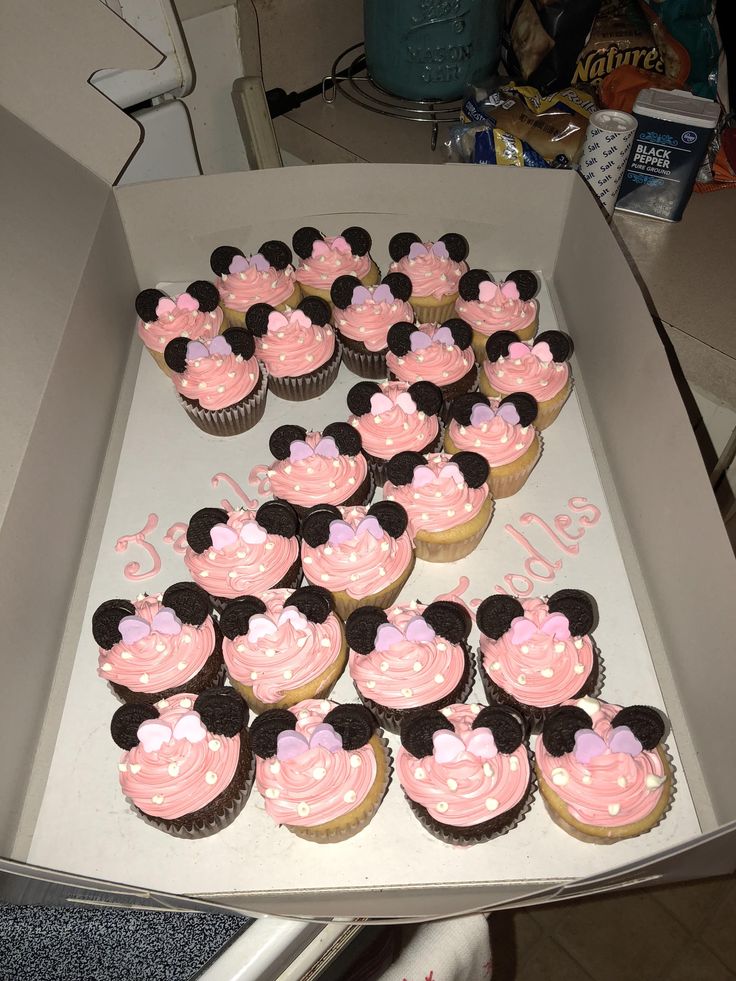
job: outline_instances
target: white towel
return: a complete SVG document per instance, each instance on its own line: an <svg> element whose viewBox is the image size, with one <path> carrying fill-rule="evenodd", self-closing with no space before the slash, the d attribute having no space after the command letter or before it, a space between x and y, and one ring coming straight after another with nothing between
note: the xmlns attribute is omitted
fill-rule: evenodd
<svg viewBox="0 0 736 981"><path fill-rule="evenodd" d="M378 977L375 981L490 981L492 974L492 960L488 919L482 915L470 915L465 917L402 928L404 932L400 953L396 961Z"/></svg>

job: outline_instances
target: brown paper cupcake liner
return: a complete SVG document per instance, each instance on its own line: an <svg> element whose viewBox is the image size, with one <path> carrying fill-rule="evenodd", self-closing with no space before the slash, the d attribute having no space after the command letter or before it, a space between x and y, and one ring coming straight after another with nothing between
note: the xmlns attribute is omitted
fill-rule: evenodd
<svg viewBox="0 0 736 981"><path fill-rule="evenodd" d="M335 349L331 358L327 363L314 371L302 376L277 377L270 373L269 378L269 388L272 394L284 400L296 402L305 401L319 397L326 392L337 378L341 357L342 348L336 337Z"/></svg>
<svg viewBox="0 0 736 981"><path fill-rule="evenodd" d="M206 434L223 437L239 435L254 427L261 419L265 411L268 386L268 374L261 365L261 382L257 389L252 392L236 405L218 410L208 410L201 407L198 403L177 394L179 401L195 425Z"/></svg>
<svg viewBox="0 0 736 981"><path fill-rule="evenodd" d="M380 487L388 480L386 472L388 461L370 454L364 450L364 454L367 459L377 487ZM423 454L441 452L444 442L444 423L438 417L439 427L438 436L430 443L417 451Z"/></svg>
<svg viewBox="0 0 736 981"><path fill-rule="evenodd" d="M378 380L385 379L387 375L386 355L389 348L376 352L369 351L363 344L345 336L339 332L339 328L335 328L339 335L343 346L343 362L350 371L363 379Z"/></svg>

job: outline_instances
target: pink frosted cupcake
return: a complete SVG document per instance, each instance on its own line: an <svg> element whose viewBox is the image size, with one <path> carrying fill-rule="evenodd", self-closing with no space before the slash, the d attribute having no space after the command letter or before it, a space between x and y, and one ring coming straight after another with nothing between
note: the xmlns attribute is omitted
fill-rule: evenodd
<svg viewBox="0 0 736 981"><path fill-rule="evenodd" d="M342 341L344 350L343 359L349 369L364 378L378 379L385 378L387 373L386 361L388 329L396 322L414 323L414 310L408 302L412 288L411 281L401 273L389 273L376 287L365 287L353 276L339 276L332 285L331 297L334 308L334 323Z"/></svg>
<svg viewBox="0 0 736 981"><path fill-rule="evenodd" d="M138 294L135 303L135 308L139 318L137 326L138 334L147 349L161 369L169 376L171 372L164 359L164 351L170 340L181 336L193 340L209 340L218 335L226 324L219 306L219 295L214 285L201 279L190 284L185 292L174 298L168 297L158 289L147 289Z"/></svg>
<svg viewBox="0 0 736 981"><path fill-rule="evenodd" d="M406 720L401 727L401 746L397 759L397 776L411 809L425 828L442 841L453 844L468 845L487 841L507 832L522 819L531 801L533 789L531 766L523 721L518 714L505 707L453 704L439 711L425 711Z"/></svg>
<svg viewBox="0 0 736 981"><path fill-rule="evenodd" d="M389 251L392 261L389 271L406 274L412 282L411 304L420 323L438 323L451 318L458 295L459 279L469 269L466 261L469 250L468 242L461 234L447 233L435 242L423 242L414 232L402 232L393 236L389 244Z"/></svg>
<svg viewBox="0 0 736 981"><path fill-rule="evenodd" d="M292 401L302 401L321 396L336 379L340 362L340 346L330 325L331 311L328 304L316 297L308 297L301 301L297 309L281 312L266 303L258 303L251 307L245 315L246 328L255 336L255 355L266 367L269 377L269 388L276 396Z"/></svg>
<svg viewBox="0 0 736 981"><path fill-rule="evenodd" d="M439 388L430 382L416 382L411 385L405 382L374 382L364 381L356 384L348 393L347 402L352 414L348 421L360 434L364 451L377 484L384 482L386 461L402 450L415 450L422 453L439 451L442 443L442 426L439 417L443 404L442 394Z"/></svg>
<svg viewBox="0 0 736 981"><path fill-rule="evenodd" d="M450 411L450 421L445 434L444 447L447 452L472 451L481 454L489 464L489 484L494 499L509 497L521 489L540 457L542 448L541 438L533 426L537 413L537 404L532 395L520 392L506 396L503 400L490 400L480 393L471 393L453 401Z"/></svg>
<svg viewBox="0 0 736 981"><path fill-rule="evenodd" d="M444 599L425 605L414 601L384 609L374 606L363 606L352 613L346 623L346 635L349 648L349 672L359 696L385 729L396 733L406 720L421 710L440 708L467 699L473 685L474 673L467 640L471 625L470 617L460 604Z"/></svg>
<svg viewBox="0 0 736 981"><path fill-rule="evenodd" d="M276 240L265 242L256 253L247 258L240 249L230 246L220 246L213 251L210 260L211 269L218 278L216 282L220 304L230 325L234 327L243 327L245 315L249 308L256 303L267 303L279 310L295 307L303 296L296 280L291 251L286 243Z"/></svg>
<svg viewBox="0 0 736 981"><path fill-rule="evenodd" d="M305 296L316 296L330 303L332 283L341 275L353 275L366 287L376 285L380 278L380 271L370 255L371 237L365 229L352 225L337 236L324 236L315 228L307 226L299 229L294 233L292 241L294 252L302 259L296 271L296 278Z"/></svg>
<svg viewBox="0 0 736 981"><path fill-rule="evenodd" d="M534 397L539 405L535 428L540 431L552 424L559 414L572 389L572 376L568 362L573 348L568 337L557 331L548 331L538 335L533 345L519 341L515 333L503 330L490 336L486 345L487 360L481 365L480 380L480 391L491 398L500 399L515 392L526 392Z"/></svg>
<svg viewBox="0 0 736 981"><path fill-rule="evenodd" d="M229 328L223 334L212 339L192 341L184 337L176 337L167 344L164 354L180 402L190 418L199 429L211 435L228 436L241 434L256 425L266 411L267 379L254 355L254 340L246 330L239 328Z"/></svg>
<svg viewBox="0 0 736 981"><path fill-rule="evenodd" d="M473 269L464 274L459 283L459 297L455 305L456 314L470 324L473 330L473 349L479 364L487 358L485 346L489 336L502 330L515 332L520 340L530 341L537 331L539 308L535 297L540 286L536 274L529 270L519 270L512 273L505 280L497 284L490 273L481 269Z"/></svg>
<svg viewBox="0 0 736 981"><path fill-rule="evenodd" d="M392 502L375 502L369 510L364 507L337 507L326 504L315 506L307 512L302 524L302 563L306 580L328 590L332 595L336 611L344 620L353 610L366 605L386 608L394 601L408 579L414 565L414 546L407 528L407 516L404 508Z"/></svg>
<svg viewBox="0 0 736 981"><path fill-rule="evenodd" d="M198 511L190 519L186 533L187 546L184 556L184 561L194 581L208 593L219 611L225 602L246 594L259 594L270 588L296 588L301 578L297 516L289 505L281 501L268 501L255 510L244 509L228 512L221 508L205 508Z"/></svg>

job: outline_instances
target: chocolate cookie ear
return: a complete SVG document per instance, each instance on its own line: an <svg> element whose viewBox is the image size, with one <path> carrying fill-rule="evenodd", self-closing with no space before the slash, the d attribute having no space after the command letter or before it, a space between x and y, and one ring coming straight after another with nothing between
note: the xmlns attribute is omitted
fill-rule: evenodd
<svg viewBox="0 0 736 981"><path fill-rule="evenodd" d="M212 546L211 533L212 528L218 524L227 524L228 515L225 509L209 507L198 510L191 518L187 527L186 536L188 545L196 554L200 554Z"/></svg>
<svg viewBox="0 0 736 981"><path fill-rule="evenodd" d="M158 318L156 308L160 300L166 297L162 291L155 289L145 289L138 294L135 301L135 310L141 320L145 323L154 323Z"/></svg>
<svg viewBox="0 0 736 981"><path fill-rule="evenodd" d="M493 640L497 640L510 629L512 621L519 617L524 617L524 609L521 603L517 598L503 594L492 594L483 600L477 609L476 622L482 634Z"/></svg>
<svg viewBox="0 0 736 981"><path fill-rule="evenodd" d="M443 396L439 387L433 383L428 381L418 381L411 384L407 390L417 407L418 411L423 412L427 415L436 415L441 411L443 404Z"/></svg>
<svg viewBox="0 0 736 981"><path fill-rule="evenodd" d="M187 287L186 292L198 302L200 311L207 313L212 312L217 309L220 299L218 290L213 283L203 280L198 280L193 282Z"/></svg>
<svg viewBox="0 0 736 981"><path fill-rule="evenodd" d="M326 326L330 322L332 314L329 304L324 300L315 296L308 296L301 300L297 308L303 312L314 325L322 327Z"/></svg>
<svg viewBox="0 0 736 981"><path fill-rule="evenodd" d="M394 299L400 301L407 302L411 296L413 291L413 286L409 277L402 273L397 272L393 272L388 274L382 279L382 283L388 286Z"/></svg>
<svg viewBox="0 0 736 981"><path fill-rule="evenodd" d="M622 708L612 720L611 727L627 726L639 741L644 750L653 750L663 739L665 732L665 723L660 713L655 709L648 706L635 705Z"/></svg>
<svg viewBox="0 0 736 981"><path fill-rule="evenodd" d="M367 514L375 517L381 527L394 541L403 535L408 525L408 516L404 507L396 502L382 500L371 505Z"/></svg>
<svg viewBox="0 0 736 981"><path fill-rule="evenodd" d="M421 615L424 619L434 630L436 634L452 644L461 644L466 640L470 632L472 624L470 616L460 604L446 600L438 600L428 605Z"/></svg>
<svg viewBox="0 0 736 981"><path fill-rule="evenodd" d="M269 450L276 460L284 460L288 458L290 454L290 447L292 442L304 440L307 434L306 428L292 424L287 424L278 427L272 433L269 439Z"/></svg>
<svg viewBox="0 0 736 981"><path fill-rule="evenodd" d="M262 759L268 759L274 757L277 752L277 740L279 733L296 729L297 718L286 709L270 709L260 714L254 719L249 732L251 747L254 754Z"/></svg>
<svg viewBox="0 0 736 981"><path fill-rule="evenodd" d="M139 742L137 731L142 722L157 718L159 714L158 710L152 705L139 703L121 705L112 716L110 727L111 735L115 743L122 749L128 751L135 747Z"/></svg>
<svg viewBox="0 0 736 981"><path fill-rule="evenodd" d="M367 230L359 226L351 226L342 231L342 236L348 243L354 256L363 256L369 254L372 244L372 240L370 235Z"/></svg>
<svg viewBox="0 0 736 981"><path fill-rule="evenodd" d="M164 350L164 359L167 366L175 373L180 374L186 370L186 362L189 339L185 337L177 337L168 342Z"/></svg>
<svg viewBox="0 0 736 981"><path fill-rule="evenodd" d="M516 270L508 275L505 281L511 281L515 283L521 300L526 302L535 297L539 290L540 284L537 276L532 270Z"/></svg>
<svg viewBox="0 0 736 981"><path fill-rule="evenodd" d="M285 602L283 606L293 606L312 623L323 623L334 610L334 605L331 593L323 587L312 585L307 585L295 589Z"/></svg>
<svg viewBox="0 0 736 981"><path fill-rule="evenodd" d="M255 337L262 337L267 333L268 327L268 320L271 313L275 312L275 308L269 304L265 303L256 303L247 310L245 314L245 326Z"/></svg>
<svg viewBox="0 0 736 981"><path fill-rule="evenodd" d="M451 456L450 462L456 464L460 470L467 485L472 488L479 488L487 481L489 473L489 466L487 460L479 454L471 451L461 451Z"/></svg>
<svg viewBox="0 0 736 981"><path fill-rule="evenodd" d="M341 736L343 750L350 751L358 750L367 744L378 726L372 713L364 706L357 704L340 704L331 709L324 718L323 722L332 726L336 733Z"/></svg>
<svg viewBox="0 0 736 981"><path fill-rule="evenodd" d="M451 401L449 411L450 419L454 419L461 426L469 426L471 423L471 412L475 405L481 405L490 406L490 401L486 396L479 392L463 394Z"/></svg>
<svg viewBox="0 0 736 981"><path fill-rule="evenodd" d="M401 723L400 736L402 746L409 754L417 759L421 759L433 755L434 748L432 736L435 732L444 731L454 732L454 727L448 718L439 711L435 710L424 710L411 715Z"/></svg>
<svg viewBox="0 0 736 981"><path fill-rule="evenodd" d="M336 278L332 284L330 292L332 302L335 307L343 310L352 305L352 298L354 290L362 285L357 277L350 275L343 275Z"/></svg>
<svg viewBox="0 0 736 981"><path fill-rule="evenodd" d="M465 350L471 346L472 338L472 328L467 322L459 318L451 318L443 323L441 326L447 328L452 335L455 345L460 349Z"/></svg>
<svg viewBox="0 0 736 981"><path fill-rule="evenodd" d="M444 243L447 249L450 259L458 264L466 259L469 252L469 246L465 237L458 233L446 233L438 240Z"/></svg>
<svg viewBox="0 0 736 981"><path fill-rule="evenodd" d="M472 723L472 729L484 727L490 729L496 746L499 752L506 754L514 753L523 742L525 737L525 726L522 717L510 708L499 706L483 707Z"/></svg>
<svg viewBox="0 0 736 981"><path fill-rule="evenodd" d="M427 459L421 454L414 451L403 451L391 457L386 466L387 481L397 487L406 485L412 482L416 466L427 466Z"/></svg>
<svg viewBox="0 0 736 981"><path fill-rule="evenodd" d="M481 269L472 269L463 274L458 283L458 291L461 298L467 302L479 300L479 289L482 282L495 282L494 278L487 270Z"/></svg>
<svg viewBox="0 0 736 981"><path fill-rule="evenodd" d="M230 266L235 256L245 257L243 252L239 249L231 246L224 245L215 248L210 257L210 267L215 274L220 278L229 274Z"/></svg>
<svg viewBox="0 0 736 981"><path fill-rule="evenodd" d="M593 599L585 592L575 589L564 589L556 592L549 597L547 602L549 613L561 613L567 618L571 635L577 637L584 636L593 630L596 619L596 613Z"/></svg>
<svg viewBox="0 0 736 981"><path fill-rule="evenodd" d="M341 455L356 456L362 451L362 439L356 429L348 423L344 422L334 422L327 425L322 431L322 437L328 436L333 439Z"/></svg>
<svg viewBox="0 0 736 981"><path fill-rule="evenodd" d="M328 541L331 521L342 520L342 514L336 506L328 504L317 504L310 508L303 517L301 532L303 540L309 546L313 548L319 547Z"/></svg>
<svg viewBox="0 0 736 981"><path fill-rule="evenodd" d="M499 405L512 404L518 412L520 425L526 428L536 420L538 412L538 405L537 401L531 394L524 392L519 392L507 395L500 401Z"/></svg>
<svg viewBox="0 0 736 981"><path fill-rule="evenodd" d="M346 639L349 647L360 654L367 655L374 650L376 637L378 629L382 624L388 623L388 618L384 610L374 606L364 606L358 608L350 614L345 624Z"/></svg>
<svg viewBox="0 0 736 981"><path fill-rule="evenodd" d="M281 500L274 500L263 503L256 512L256 521L268 534L281 536L285 538L294 538L299 532L299 520L295 510L288 502Z"/></svg>
<svg viewBox="0 0 736 981"><path fill-rule="evenodd" d="M164 592L162 598L162 606L172 609L181 622L200 627L211 613L211 602L207 593L198 585L192 582L181 582L170 585Z"/></svg>
<svg viewBox="0 0 736 981"><path fill-rule="evenodd" d="M195 701L193 708L198 713L203 724L210 733L227 737L237 736L247 725L249 713L246 703L233 687L212 687L199 694Z"/></svg>
<svg viewBox="0 0 736 981"><path fill-rule="evenodd" d="M354 385L349 391L347 397L347 404L350 412L357 416L362 416L371 412L371 400L372 396L381 392L380 386L376 382L362 381Z"/></svg>
<svg viewBox="0 0 736 981"><path fill-rule="evenodd" d="M314 243L316 241L324 241L322 234L316 228L309 226L305 226L298 229L294 234L292 238L292 247L294 251L301 259L305 260L311 257Z"/></svg>
<svg viewBox="0 0 736 981"><path fill-rule="evenodd" d="M575 735L577 731L592 728L592 721L590 716L582 709L576 706L562 706L550 713L544 722L541 735L542 743L549 754L554 757L559 757L573 751L575 747Z"/></svg>
<svg viewBox="0 0 736 981"><path fill-rule="evenodd" d="M243 328L232 327L224 331L222 335L230 346L234 355L240 355L244 360L248 360L253 357L255 350L255 346L253 337L249 331Z"/></svg>
<svg viewBox="0 0 736 981"><path fill-rule="evenodd" d="M573 350L573 345L571 339L566 335L559 331L545 331L534 338L534 346L545 341L548 345L555 363L561 363L569 360Z"/></svg>
<svg viewBox="0 0 736 981"><path fill-rule="evenodd" d="M394 235L389 242L388 249L391 259L396 263L409 254L412 243L421 243L419 236L412 232L402 232Z"/></svg>
<svg viewBox="0 0 736 981"><path fill-rule="evenodd" d="M267 607L257 596L245 595L227 603L220 616L219 625L224 636L231 640L244 636L248 633L250 617L267 613Z"/></svg>
<svg viewBox="0 0 736 981"><path fill-rule="evenodd" d="M492 362L498 361L500 357L507 357L510 345L518 341L518 336L514 332L503 330L491 334L486 343L486 352L488 360Z"/></svg>
<svg viewBox="0 0 736 981"><path fill-rule="evenodd" d="M402 322L397 322L389 328L387 335L387 345L390 351L398 357L403 357L411 351L411 336L418 328L413 324Z"/></svg>
<svg viewBox="0 0 736 981"><path fill-rule="evenodd" d="M292 251L286 243L280 240L269 240L261 245L258 251L266 260L272 268L281 271L285 269L292 264Z"/></svg>
<svg viewBox="0 0 736 981"><path fill-rule="evenodd" d="M109 650L122 639L119 629L119 624L122 619L129 616L135 616L136 612L132 602L122 599L112 599L102 603L96 610L92 618L92 631L95 642L102 650Z"/></svg>

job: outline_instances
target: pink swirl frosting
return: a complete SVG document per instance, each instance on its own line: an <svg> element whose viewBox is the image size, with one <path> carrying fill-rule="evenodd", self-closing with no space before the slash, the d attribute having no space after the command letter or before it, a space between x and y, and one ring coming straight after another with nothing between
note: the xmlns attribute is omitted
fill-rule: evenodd
<svg viewBox="0 0 736 981"><path fill-rule="evenodd" d="M203 409L218 410L234 405L251 393L260 381L261 373L257 359L253 357L245 361L241 355L219 353L205 357L198 357L193 360L187 360L185 371L180 374L174 372L172 379L176 390L184 397L198 402ZM205 340L201 342L208 347L209 341Z"/></svg>
<svg viewBox="0 0 736 981"><path fill-rule="evenodd" d="M335 310L335 325L344 336L352 340L363 343L371 353L386 350L388 331L393 324L399 322L413 323L414 313L410 303L396 299L393 302L370 302L349 306L344 310ZM371 292L377 287L370 287Z"/></svg>
<svg viewBox="0 0 736 981"><path fill-rule="evenodd" d="M463 524L477 515L483 506L489 494L489 489L486 483L477 488L471 488L465 482L459 483L451 476L440 477L440 472L451 459L450 454L436 453L427 456L427 466L435 475L435 480L417 487L412 484L397 486L388 481L383 485L383 499L396 501L405 508L409 517L409 528L413 535L423 530L430 532L442 531Z"/></svg>
<svg viewBox="0 0 736 981"><path fill-rule="evenodd" d="M496 415L490 420L479 425L462 426L453 418L449 424L448 435L459 451L473 451L483 455L491 467L499 467L513 462L524 455L534 440L536 433L532 425L525 427L518 423L511 423ZM490 399L490 403L494 411L498 410L499 400Z"/></svg>
<svg viewBox="0 0 736 981"><path fill-rule="evenodd" d="M644 820L660 803L667 774L664 762L656 750L649 751L643 750L635 756L609 750L583 764L576 759L574 752L556 758L547 753L541 736L536 739L535 754L536 762L543 778L568 807L572 816L578 821L598 827L618 827ZM611 729L611 721L620 710L620 706L609 704L590 697L563 703L581 707L591 715L591 728L605 740Z"/></svg>
<svg viewBox="0 0 736 981"><path fill-rule="evenodd" d="M430 641L401 640L385 651L376 651L363 655L351 650L349 656L349 673L359 693L385 707L400 709L420 707L434 702L448 695L460 684L466 667L467 655L462 645L452 644L437 636ZM386 611L389 623L396 625L403 632L411 621L422 614L426 606L413 602Z"/></svg>
<svg viewBox="0 0 736 981"><path fill-rule="evenodd" d="M252 306L261 302L276 306L285 302L293 294L296 284L296 276L294 268L290 265L282 270L277 270L270 266L264 271L251 267L239 272L226 274L216 280L215 284L220 294L221 301L225 307L244 313Z"/></svg>
<svg viewBox="0 0 736 981"><path fill-rule="evenodd" d="M364 449L369 454L380 459L388 459L396 453L407 450L416 450L421 451L434 444L441 430L437 415L427 415L415 408L410 412L412 400L406 396L409 386L406 382L389 382L380 383L381 393L391 400L392 407L377 414L369 413L359 416L351 415L348 420L360 433ZM399 403L397 400L400 396L404 396Z"/></svg>
<svg viewBox="0 0 736 981"><path fill-rule="evenodd" d="M492 681L523 704L544 708L556 705L579 692L592 671L595 659L594 647L589 636L576 637L560 640L540 629L521 645L514 644L511 639L511 629L495 641L482 634L480 646L484 667ZM524 610L524 617L540 627L550 614L547 605L543 599L533 598L520 601Z"/></svg>
<svg viewBox="0 0 736 981"><path fill-rule="evenodd" d="M390 265L390 272L401 272L408 276L413 284L413 296L442 298L457 292L459 280L468 269L465 261L458 263L448 258L441 258L430 251L434 243L424 242L427 253L413 258L406 256Z"/></svg>
<svg viewBox="0 0 736 981"><path fill-rule="evenodd" d="M496 363L486 359L481 367L494 390L507 394L520 391L530 393L540 402L551 399L565 387L569 377L569 367L567 363L544 362L533 353L530 345L524 344L529 350L527 354L520 358L508 358L500 357Z"/></svg>
<svg viewBox="0 0 736 981"><path fill-rule="evenodd" d="M266 366L269 373L275 377L290 377L304 375L316 370L331 359L335 350L335 336L331 327L314 325L301 310L293 310L286 313L273 312L269 318L269 329L265 335L255 339L256 355Z"/></svg>
<svg viewBox="0 0 736 981"><path fill-rule="evenodd" d="M364 482L368 473L367 460L360 452L356 457L341 455L336 458L315 455L293 462L289 459L273 462L267 474L270 481L270 487L274 496L305 507L318 503L339 504L350 497ZM315 448L321 439L321 432L308 432L305 440L310 447Z"/></svg>
<svg viewBox="0 0 736 981"><path fill-rule="evenodd" d="M315 288L329 290L334 280L341 275L353 275L359 279L365 276L370 271L372 262L370 255L356 256L350 252L332 248L333 243L342 236L326 236L323 241L328 247L327 251L307 259L302 260L296 271L296 282Z"/></svg>
<svg viewBox="0 0 736 981"><path fill-rule="evenodd" d="M180 336L195 340L205 341L219 335L223 322L223 312L219 307L211 312L183 309L175 307L173 312L164 315L152 323L147 323L139 319L137 325L137 331L146 348L162 354L169 341Z"/></svg>
<svg viewBox="0 0 736 981"><path fill-rule="evenodd" d="M524 799L530 785L530 764L527 749L523 744L510 754L499 753L490 759L482 759L466 750L450 762L440 763L431 755L418 760L402 747L397 755L397 773L402 787L411 800L426 808L431 816L440 823L456 827L469 827L481 824L511 809ZM455 704L440 710L452 723L457 735L471 731L473 722L481 709L480 705Z"/></svg>
<svg viewBox="0 0 736 981"><path fill-rule="evenodd" d="M256 785L264 800L266 811L276 823L302 827L312 827L332 821L352 811L364 801L376 779L377 765L373 747L368 744L359 749L350 751L340 749L335 752L320 746L310 748L290 760L257 759L256 772ZM289 709L297 718L296 731L308 739L330 710L335 707L335 703L324 700L305 700Z"/></svg>
<svg viewBox="0 0 736 981"><path fill-rule="evenodd" d="M123 793L135 806L148 815L168 820L182 817L203 808L227 788L236 773L240 752L240 735L229 737L207 733L204 739L193 743L186 739L172 739L162 745L158 750L146 752L140 743L121 755L119 766L119 778ZM180 718L193 711L196 694L182 694L157 703L161 721L173 729Z"/></svg>
<svg viewBox="0 0 736 981"><path fill-rule="evenodd" d="M272 587L282 579L298 558L298 541L296 537L288 538L278 535L267 534L264 543L248 543L241 539L217 549L211 547L199 554L187 546L184 556L185 563L193 579L212 595L228 599L247 594L258 594ZM247 522L255 520L255 510L240 509L229 513L227 525L238 533Z"/></svg>
<svg viewBox="0 0 736 981"><path fill-rule="evenodd" d="M346 591L353 599L360 599L380 591L395 581L406 571L412 560L414 552L412 541L407 530L396 540L384 532L380 540L367 533L339 544L313 547L302 541L301 551L304 574L312 584L322 586L333 592ZM342 519L355 528L368 511L365 507L340 507Z"/></svg>
<svg viewBox="0 0 736 981"><path fill-rule="evenodd" d="M273 632L252 642L247 635L223 640L223 654L228 671L234 679L252 688L256 697L266 704L279 701L286 692L296 689L318 677L334 662L342 647L342 629L338 619L332 612L323 623L313 623L304 618L305 626L296 627L292 621L285 621ZM268 590L259 596L266 606L266 615L276 621L284 608L284 604L293 591L289 589Z"/></svg>
<svg viewBox="0 0 736 981"><path fill-rule="evenodd" d="M459 317L471 325L478 333L490 335L500 330L508 330L515 331L524 329L534 322L538 312L537 300L524 301L519 298L517 290L507 290L506 296L501 289L504 284L496 284L485 282L483 293L489 297L484 300L466 301L459 297L454 306Z"/></svg>
<svg viewBox="0 0 736 981"><path fill-rule="evenodd" d="M399 379L410 383L420 380L432 381L439 386L452 384L465 376L476 363L472 349L463 350L455 344L449 345L441 341L435 341L428 347L399 356L389 352L385 358L389 371ZM440 324L422 324L416 328L433 339L440 327Z"/></svg>
<svg viewBox="0 0 736 981"><path fill-rule="evenodd" d="M163 634L154 629L147 636L128 644L121 640L109 650L99 649L98 675L102 678L139 692L152 693L178 687L193 678L202 668L215 649L216 637L212 619L208 616L199 627L182 622L180 634ZM161 608L162 595L140 596L134 603L135 616L151 624Z"/></svg>

